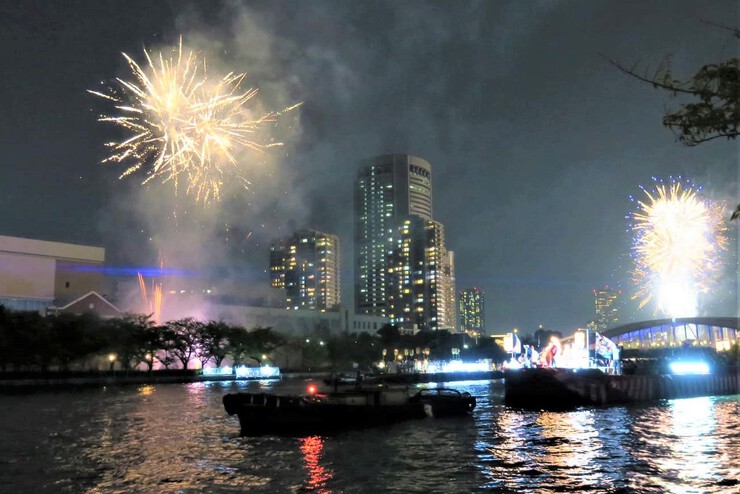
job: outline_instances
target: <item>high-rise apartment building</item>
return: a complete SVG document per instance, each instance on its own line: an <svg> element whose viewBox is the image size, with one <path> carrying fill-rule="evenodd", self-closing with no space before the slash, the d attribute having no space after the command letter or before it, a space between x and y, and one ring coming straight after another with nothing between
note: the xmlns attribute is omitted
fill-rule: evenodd
<svg viewBox="0 0 740 494"><path fill-rule="evenodd" d="M386 257L386 289L387 299L385 307L385 315L389 318L389 322L405 332L428 329L427 310L429 299L427 291L428 285L425 281L425 246L424 237L426 220L414 215L409 215L401 220L393 230Z"/></svg>
<svg viewBox="0 0 740 494"><path fill-rule="evenodd" d="M340 257L339 240L337 236L312 230L300 230L291 236L285 237L273 242L270 249L270 274L272 287L284 290L286 308L297 310L316 310L323 311L334 308L340 301L339 263Z"/></svg>
<svg viewBox="0 0 740 494"><path fill-rule="evenodd" d="M380 316L386 316L388 312L388 264L388 257L393 237L402 222L402 218L413 215L429 221L432 217L432 185L430 164L421 158L402 154L391 154L376 157L367 161L360 172L355 189L355 308L357 313Z"/></svg>
<svg viewBox="0 0 740 494"><path fill-rule="evenodd" d="M619 321L618 316L618 310L617 303L622 291L605 288L594 290L595 311L596 317L594 322L597 330L602 331L615 325Z"/></svg>
<svg viewBox="0 0 740 494"><path fill-rule="evenodd" d="M459 291L459 318L460 330L465 332L474 337L480 336L485 334L485 295L484 291L476 287Z"/></svg>
<svg viewBox="0 0 740 494"><path fill-rule="evenodd" d="M454 272L454 254L446 250L444 243L444 227L439 223L432 220L425 220L415 215L409 215L399 221L393 232L386 257L386 291L387 295L386 314L392 324L396 325L402 332L411 333L422 330L456 330Z"/></svg>
<svg viewBox="0 0 740 494"><path fill-rule="evenodd" d="M430 329L456 331L457 327L455 300L454 253L446 249L445 229L441 223L429 219L426 223L425 247L425 276L427 281L429 297L428 313Z"/></svg>

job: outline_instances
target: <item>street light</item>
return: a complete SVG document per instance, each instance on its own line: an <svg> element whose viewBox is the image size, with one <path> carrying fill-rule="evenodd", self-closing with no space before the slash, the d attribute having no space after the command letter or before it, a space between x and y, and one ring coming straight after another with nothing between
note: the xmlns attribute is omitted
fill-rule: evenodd
<svg viewBox="0 0 740 494"><path fill-rule="evenodd" d="M114 371L113 370L117 356L115 353L111 353L108 355L108 359L110 363L109 370L112 371Z"/></svg>

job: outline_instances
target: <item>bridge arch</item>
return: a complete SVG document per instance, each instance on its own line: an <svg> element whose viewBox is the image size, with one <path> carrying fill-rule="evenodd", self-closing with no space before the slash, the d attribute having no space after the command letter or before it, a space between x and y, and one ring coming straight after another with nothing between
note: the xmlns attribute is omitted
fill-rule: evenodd
<svg viewBox="0 0 740 494"><path fill-rule="evenodd" d="M602 333L624 349L646 350L664 348L681 347L687 344L698 347L711 348L717 351L727 351L734 345L740 343L739 318L723 317L695 317L691 318L660 319L627 324L606 330Z"/></svg>

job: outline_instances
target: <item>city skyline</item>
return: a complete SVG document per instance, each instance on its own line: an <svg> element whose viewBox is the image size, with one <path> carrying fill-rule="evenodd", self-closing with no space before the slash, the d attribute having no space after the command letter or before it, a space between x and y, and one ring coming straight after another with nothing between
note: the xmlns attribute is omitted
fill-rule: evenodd
<svg viewBox="0 0 740 494"><path fill-rule="evenodd" d="M446 227L447 248L455 252L457 287L479 286L487 293L486 318L489 328L573 329L593 318L592 289L609 284L630 295L630 234L625 218L632 208L629 198L653 177L688 176L703 187L705 196L737 205L737 146L722 139L693 148L683 147L660 122L666 108L679 104L613 68L604 56L653 72L669 53L675 76L688 79L704 64L726 59L737 51L731 35L706 23L737 17L736 2L679 2L467 3L453 6L429 2L409 6L379 2L368 5L321 2L284 8L279 2L226 3L92 3L6 2L1 24L4 78L0 85L8 106L0 120L4 163L0 170L0 235L105 246L113 266L156 265L160 251L168 251L168 267L192 261L192 268L223 272L254 287L270 278L264 267L270 241L305 227L338 234L343 245L352 246L352 187L363 158L388 153L406 153L425 158L434 168L435 219ZM100 163L116 131L97 122L102 107L85 92L124 73L121 51L140 58L142 51L172 44L180 37L208 56L213 69L248 73L247 85L258 87L262 105L276 109L303 102L296 114L276 123L276 136L285 146L260 158L244 157L252 184L247 192L230 190L218 212L156 200L165 195L160 187L140 188L140 180L117 180L122 169ZM736 258L729 252L726 273L703 310L715 316L736 316ZM353 253L345 249L341 268L344 303L352 300ZM652 319L653 308L627 307L619 316L623 322Z"/></svg>

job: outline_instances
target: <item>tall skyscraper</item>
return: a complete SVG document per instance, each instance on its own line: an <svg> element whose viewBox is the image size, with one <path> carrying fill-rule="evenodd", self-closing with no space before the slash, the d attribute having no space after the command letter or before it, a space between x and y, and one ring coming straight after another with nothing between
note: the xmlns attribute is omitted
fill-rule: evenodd
<svg viewBox="0 0 740 494"><path fill-rule="evenodd" d="M432 219L432 184L430 164L421 158L402 154L391 154L376 157L367 161L360 172L355 189L355 308L357 313L387 317L388 305L388 257L391 238L400 226L403 218L413 214L426 220Z"/></svg>
<svg viewBox="0 0 740 494"><path fill-rule="evenodd" d="M357 313L388 317L391 323L406 333L424 330L456 330L454 255L446 249L444 225L433 220L431 166L423 159L413 156L396 154L379 156L367 161L359 174L355 192L356 233L355 300Z"/></svg>
<svg viewBox="0 0 740 494"><path fill-rule="evenodd" d="M615 325L619 320L617 303L622 291L605 288L594 290L595 310L596 317L594 322L597 330L602 331Z"/></svg>
<svg viewBox="0 0 740 494"><path fill-rule="evenodd" d="M333 308L340 303L339 264L340 254L338 236L311 230L300 230L293 235L279 239L271 244L270 255L270 274L272 287L284 290L286 308L291 309L315 310L324 311Z"/></svg>
<svg viewBox="0 0 740 494"><path fill-rule="evenodd" d="M459 291L459 312L460 330L465 332L475 337L485 334L485 295L484 291L476 287Z"/></svg>

